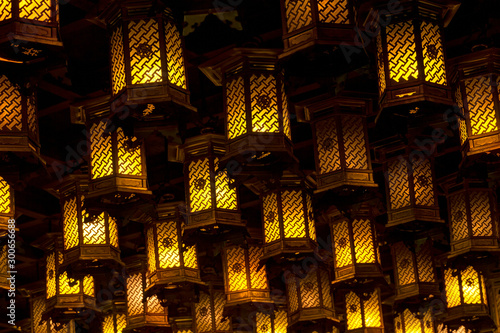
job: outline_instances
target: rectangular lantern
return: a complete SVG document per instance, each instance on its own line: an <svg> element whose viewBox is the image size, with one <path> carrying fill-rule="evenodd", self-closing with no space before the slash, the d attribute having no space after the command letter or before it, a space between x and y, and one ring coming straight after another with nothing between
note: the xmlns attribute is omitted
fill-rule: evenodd
<svg viewBox="0 0 500 333"><path fill-rule="evenodd" d="M0 75L0 151L7 152L12 152L18 154L26 154L38 157L40 153L40 147L37 112L36 94L33 85L29 83L19 82L15 82L5 75Z"/></svg>
<svg viewBox="0 0 500 333"><path fill-rule="evenodd" d="M8 224L9 220L13 219L15 210L14 199L14 192L10 185L4 178L0 176L0 238L6 235L8 231Z"/></svg>
<svg viewBox="0 0 500 333"><path fill-rule="evenodd" d="M153 330L167 329L170 327L168 319L168 312L167 308L163 307L156 295L147 296L144 291L151 285L147 276L147 257L143 255L134 255L136 256L127 257L125 261L128 275L126 280L127 292L127 304L126 331L132 331L147 332Z"/></svg>
<svg viewBox="0 0 500 333"><path fill-rule="evenodd" d="M54 323L52 319L44 320L43 315L46 309L46 300L44 295L37 293L30 298L30 307L31 329L30 333L75 333L75 328L74 321L70 321L67 323Z"/></svg>
<svg viewBox="0 0 500 333"><path fill-rule="evenodd" d="M358 294L352 291L345 295L346 317L346 332L352 333L363 332L384 333L384 326L383 315L381 306L380 291L377 289L371 292L365 292Z"/></svg>
<svg viewBox="0 0 500 333"><path fill-rule="evenodd" d="M194 312L196 331L198 333L209 333L213 332L222 333L228 333L232 332L231 318L223 316L223 314L226 303L226 297L223 290L210 287L208 290L200 291L199 302L194 304Z"/></svg>
<svg viewBox="0 0 500 333"><path fill-rule="evenodd" d="M455 101L463 114L464 118L458 118L459 131L463 154L468 155L480 153L486 153L500 148L500 131L498 125L500 121L500 102L499 98L500 88L500 48L490 48L481 51L477 51L467 55L455 58L450 61Z"/></svg>
<svg viewBox="0 0 500 333"><path fill-rule="evenodd" d="M416 102L428 101L446 105L452 105L451 95L446 74L443 29L451 19L460 4L452 0L444 1L427 1L419 0L398 3L397 11L390 8L396 6L389 1L379 1L371 10L370 15L378 21L371 23L380 28L380 33L374 42L374 47L376 51L379 87L379 102L382 108ZM389 24L379 24L379 22L389 22Z"/></svg>
<svg viewBox="0 0 500 333"><path fill-rule="evenodd" d="M223 136L214 134L205 134L187 139L183 148L185 157L184 166L184 174L189 178L185 181L188 210L188 219L186 229L198 229L205 231L221 228L243 228L245 224L241 219L238 198L238 192L226 169L221 168L220 161L225 152L225 140Z"/></svg>
<svg viewBox="0 0 500 333"><path fill-rule="evenodd" d="M127 305L125 301L119 300L110 300L104 302L100 304L103 314L102 333L123 333L126 327Z"/></svg>
<svg viewBox="0 0 500 333"><path fill-rule="evenodd" d="M401 313L397 314L394 320L395 333L436 333L434 321L434 316L432 312L432 309L428 309L424 314L414 313L408 309L406 309Z"/></svg>
<svg viewBox="0 0 500 333"><path fill-rule="evenodd" d="M500 250L496 199L493 190L484 182L471 179L464 179L458 184L455 177L444 184L447 194L449 219L450 227L451 251L448 257L455 257L465 253L491 251L497 252Z"/></svg>
<svg viewBox="0 0 500 333"><path fill-rule="evenodd" d="M240 177L262 173L269 173L270 166L278 164L282 167L286 163L297 163L292 150L289 105L285 90L283 74L278 65L278 51L266 49L245 49L235 48L223 53L207 63L203 64L200 68L214 84L223 87L226 132L227 140L225 157L221 161L223 166L227 166L233 177Z"/></svg>
<svg viewBox="0 0 500 333"><path fill-rule="evenodd" d="M355 24L353 2L349 0L281 0L283 28L283 39L285 47L285 51L284 56L291 54L314 45L337 45L343 43L353 43L355 35L354 25Z"/></svg>
<svg viewBox="0 0 500 333"><path fill-rule="evenodd" d="M399 242L391 246L395 279L396 283L396 301L409 301L413 298L417 303L433 295L440 296L439 286L436 274L432 250L432 241L429 239L421 239L407 244L404 242Z"/></svg>
<svg viewBox="0 0 500 333"><path fill-rule="evenodd" d="M129 0L112 4L103 14L110 30L110 49L111 91L114 100L119 97L122 102L129 104L172 103L188 109L194 109L190 104L184 56L184 46L180 26L174 20L174 13L160 1L154 3L144 0L134 1Z"/></svg>
<svg viewBox="0 0 500 333"><path fill-rule="evenodd" d="M468 329L464 326L462 325L458 327L455 329L450 328L446 325L445 324L441 324L439 325L438 326L438 333L472 333L472 330Z"/></svg>

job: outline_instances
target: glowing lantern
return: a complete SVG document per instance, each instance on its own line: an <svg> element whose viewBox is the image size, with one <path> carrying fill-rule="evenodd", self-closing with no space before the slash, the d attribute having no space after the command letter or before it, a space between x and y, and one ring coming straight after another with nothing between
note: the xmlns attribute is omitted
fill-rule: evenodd
<svg viewBox="0 0 500 333"><path fill-rule="evenodd" d="M285 46L285 56L315 44L324 45L328 45L344 43L353 43L354 37L354 23L352 2L348 0L281 0L282 10L283 29L284 33L283 38Z"/></svg>
<svg viewBox="0 0 500 333"><path fill-rule="evenodd" d="M440 295L439 287L434 266L432 250L432 243L430 239L417 240L410 248L403 242L395 243L391 248L393 260L393 267L395 268L396 290L396 300L400 300L418 296L425 298L431 295Z"/></svg>
<svg viewBox="0 0 500 333"><path fill-rule="evenodd" d="M0 112L0 119L3 119L0 123L0 151L12 152L20 154L31 154L38 157L40 153L40 148L38 124L36 96L33 86L28 83L22 87L18 84L12 81L5 75L0 75L0 99L1 103Z"/></svg>
<svg viewBox="0 0 500 333"><path fill-rule="evenodd" d="M10 277L10 274L6 273L11 269L8 269L9 265L8 264L8 245L3 245L1 246L0 247L0 288L8 290L10 286L9 280L6 279Z"/></svg>
<svg viewBox="0 0 500 333"><path fill-rule="evenodd" d="M500 50L496 48L492 48L472 53L468 55L455 58L451 61L454 89L455 100L466 119L459 119L459 126L460 138L464 154L468 155L492 151L500 147L499 115L500 69L498 66L498 58L500 54Z"/></svg>
<svg viewBox="0 0 500 333"><path fill-rule="evenodd" d="M447 189L447 193L450 227L451 251L448 257L454 257L469 252L496 251L500 250L498 224L496 209L496 202L493 191L484 182L465 179L458 185L455 178L444 184Z"/></svg>
<svg viewBox="0 0 500 333"><path fill-rule="evenodd" d="M103 315L102 332L105 333L122 333L126 326L126 317L127 311L126 302L114 300L115 301L108 301L101 303Z"/></svg>
<svg viewBox="0 0 500 333"><path fill-rule="evenodd" d="M438 327L438 333L472 333L472 330L468 329L464 326L460 326L456 329L454 329L448 328L448 326L444 324L440 324Z"/></svg>
<svg viewBox="0 0 500 333"><path fill-rule="evenodd" d="M288 308L288 322L289 328L304 328L311 325L311 321L318 323L319 327L329 325L330 330L332 325L338 323L334 308L334 302L330 288L330 281L328 272L324 268L318 267L309 267L307 272L301 272L300 276L290 273L285 276L286 289Z"/></svg>
<svg viewBox="0 0 500 333"><path fill-rule="evenodd" d="M233 181L230 179L226 170L220 167L220 160L223 156L225 151L225 140L223 136L212 134L206 134L199 136L187 139L184 146L185 161L184 162L185 174L189 178L186 182L186 196L189 209L186 229L201 229L205 230L216 229L220 227L243 227L244 223L240 217L240 213L237 190L233 185Z"/></svg>
<svg viewBox="0 0 500 333"><path fill-rule="evenodd" d="M288 320L286 310L282 309L276 309L273 311L254 311L245 317L233 318L233 332L236 333L286 333ZM244 321L248 318L247 322Z"/></svg>
<svg viewBox="0 0 500 333"><path fill-rule="evenodd" d="M394 319L395 333L436 333L433 317L432 310L430 309L426 311L424 315L412 313L409 309L405 309L402 313L398 314Z"/></svg>
<svg viewBox="0 0 500 333"><path fill-rule="evenodd" d="M357 210L353 210L349 219L343 216L337 210L332 216L331 229L333 245L332 247L334 258L335 283L348 280L369 277L373 278L382 276L375 225L367 207L362 207Z"/></svg>
<svg viewBox="0 0 500 333"><path fill-rule="evenodd" d="M422 101L428 101L442 104L451 105L451 93L448 87L448 80L446 76L445 55L443 44L443 25L447 25L460 5L453 0L440 2L435 1L429 2L419 0L410 2L405 2L396 7L388 1L381 1L379 6L371 10L378 11L382 17L376 19L382 22L389 22L389 24L380 24L380 33L375 39L379 85L379 101L382 107L387 107Z"/></svg>
<svg viewBox="0 0 500 333"><path fill-rule="evenodd" d="M232 332L231 327L231 319L223 316L224 307L226 303L226 298L224 292L221 290L217 290L211 287L207 292L200 291L199 302L194 304L194 313L196 329L196 333L204 333L217 332L221 333L225 332L227 333Z"/></svg>
<svg viewBox="0 0 500 333"><path fill-rule="evenodd" d="M31 331L29 332L36 333L71 333L75 332L75 328L74 321L70 321L67 323L54 323L50 318L46 320L43 319L43 315L46 309L46 302L44 295L38 294L30 297Z"/></svg>
<svg viewBox="0 0 500 333"><path fill-rule="evenodd" d="M5 236L8 230L8 221L14 218L14 208L15 210L14 201L14 194L9 183L5 179L0 176L0 237Z"/></svg>
<svg viewBox="0 0 500 333"><path fill-rule="evenodd" d="M371 332L384 332L383 317L380 296L380 292L377 288L375 291L359 295L352 291L345 295L347 329L346 332L357 332L363 330L367 330Z"/></svg>
<svg viewBox="0 0 500 333"><path fill-rule="evenodd" d="M111 88L113 98L119 98L126 103L145 103L172 102L190 109L194 109L190 105L184 57L182 33L174 21L172 11L159 2L154 5L149 1L124 1L110 6L104 14L105 18L111 30L110 46Z"/></svg>
<svg viewBox="0 0 500 333"><path fill-rule="evenodd" d="M126 280L127 290L127 321L126 330L148 331L150 329L160 329L165 327L169 327L168 318L168 310L162 306L156 295L148 296L144 293L150 283L146 276L147 272L147 257L142 255L137 255L125 258L128 276Z"/></svg>
<svg viewBox="0 0 500 333"><path fill-rule="evenodd" d="M226 154L221 163L226 166L231 176L238 177L253 175L257 172L269 172L269 166L278 163L298 163L292 152L291 133L288 99L285 93L283 75L277 64L277 51L266 49L233 49L204 64L200 68L215 84L224 88L224 102L226 121L226 133L227 137Z"/></svg>
<svg viewBox="0 0 500 333"><path fill-rule="evenodd" d="M107 213L103 212L91 218L85 208L85 197L87 194L87 187L88 181L86 176L68 176L58 190L60 197L62 210L64 249L64 267L71 266L74 273L83 272L88 275L90 268L94 274L102 272L102 266L118 269L124 265L120 259L120 253L118 241L118 231L116 220Z"/></svg>

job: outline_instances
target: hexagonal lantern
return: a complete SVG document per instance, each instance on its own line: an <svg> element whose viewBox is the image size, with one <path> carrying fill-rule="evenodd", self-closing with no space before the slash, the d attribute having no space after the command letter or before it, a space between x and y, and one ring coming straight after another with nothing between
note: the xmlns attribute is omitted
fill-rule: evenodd
<svg viewBox="0 0 500 333"><path fill-rule="evenodd" d="M384 326L383 315L381 306L380 293L379 289L375 289L374 291L358 294L352 291L345 295L346 315L346 332L377 332L384 333Z"/></svg>
<svg viewBox="0 0 500 333"><path fill-rule="evenodd" d="M225 151L225 140L223 136L214 134L206 134L187 139L184 146L185 159L184 164L185 174L188 178L186 182L186 196L188 208L188 218L186 229L199 229L204 231L227 228L243 228L245 223L241 220L237 189L233 185L233 180L229 178L227 170L221 168L220 161Z"/></svg>
<svg viewBox="0 0 500 333"><path fill-rule="evenodd" d="M459 118L459 130L463 153L469 155L493 151L500 148L500 131L498 126L500 121L499 98L500 68L499 64L500 54L500 48L491 48L455 58L450 61L455 100L464 116L464 119Z"/></svg>
<svg viewBox="0 0 500 333"><path fill-rule="evenodd" d="M407 301L411 298L415 298L416 302L432 295L436 296L440 295L438 280L436 274L432 251L432 241L429 239L420 239L408 244L402 242L398 242L391 247L393 262L393 266L395 270L396 290L396 301Z"/></svg>
<svg viewBox="0 0 500 333"><path fill-rule="evenodd" d="M193 305L194 309L194 315L196 331L198 333L208 333L213 332L224 333L228 333L232 332L231 327L231 318L224 317L223 313L226 302L226 297L222 288L216 288L211 286L208 290L200 291L199 301Z"/></svg>
<svg viewBox="0 0 500 333"><path fill-rule="evenodd" d="M428 309L424 314L414 313L408 309L406 309L401 313L397 314L394 320L395 333L436 333L434 318L432 311L432 309Z"/></svg>
<svg viewBox="0 0 500 333"><path fill-rule="evenodd" d="M353 2L348 0L281 0L283 28L283 37L285 48L284 55L292 54L302 49L310 47L316 44L323 45L335 45L343 43L353 43L355 35L354 24L354 13Z"/></svg>
<svg viewBox="0 0 500 333"><path fill-rule="evenodd" d="M443 27L447 25L460 5L454 0L441 1L437 0L428 1L418 0L409 0L396 3L385 0L374 0L367 3L371 10L370 14L376 18L380 33L375 40L379 86L379 102L382 107L388 107L423 101L428 101L448 105L452 105L451 94L446 76L445 59L445 53L443 45Z"/></svg>
<svg viewBox="0 0 500 333"><path fill-rule="evenodd" d="M126 301L118 300L108 300L100 304L103 314L102 333L122 333L126 327L127 305Z"/></svg>
<svg viewBox="0 0 500 333"><path fill-rule="evenodd" d="M30 332L37 333L73 333L75 328L74 325L74 321L70 321L67 323L57 323L53 322L50 318L46 320L43 319L43 314L46 309L46 299L43 293L38 292L30 297L30 306L31 328Z"/></svg>
<svg viewBox="0 0 500 333"><path fill-rule="evenodd" d="M287 313L285 309L276 308L274 311L255 311L246 317L237 318L233 317L233 332L236 333L287 333L287 328L288 322Z"/></svg>
<svg viewBox="0 0 500 333"><path fill-rule="evenodd" d="M184 56L184 48L181 30L174 20L172 11L160 1L154 3L143 0L136 1L128 0L115 3L103 14L111 32L110 47L111 88L113 99L119 98L123 102L127 104L135 104L167 102L171 102L178 106L190 109L195 109L190 105Z"/></svg>
<svg viewBox="0 0 500 333"><path fill-rule="evenodd" d="M14 218L14 212L15 208L14 201L14 192L10 185L4 178L0 176L0 238L6 235L8 231L8 221Z"/></svg>
<svg viewBox="0 0 500 333"><path fill-rule="evenodd" d="M472 333L472 330L468 329L464 326L463 325L458 327L455 329L453 329L444 324L439 324L437 329L438 333Z"/></svg>
<svg viewBox="0 0 500 333"><path fill-rule="evenodd" d="M278 65L277 61L278 51L266 49L244 49L237 48L229 50L199 67L213 83L224 88L224 103L227 143L225 156L221 161L221 165L227 168L231 176L236 178L241 177L252 176L258 173L269 174L272 168L290 168L290 163L294 164L298 162L292 153L290 118L288 100L285 92L283 74Z"/></svg>

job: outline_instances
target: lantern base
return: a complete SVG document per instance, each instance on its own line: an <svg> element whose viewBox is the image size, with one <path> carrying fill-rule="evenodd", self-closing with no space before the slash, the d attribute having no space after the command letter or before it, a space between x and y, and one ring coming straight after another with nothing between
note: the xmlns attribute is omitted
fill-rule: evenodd
<svg viewBox="0 0 500 333"><path fill-rule="evenodd" d="M433 296L440 296L441 294L438 283L415 283L403 286L397 286L396 291L395 303L414 304L420 304L433 298Z"/></svg>
<svg viewBox="0 0 500 333"><path fill-rule="evenodd" d="M35 143L26 136L0 135L0 154L11 153L23 159L30 163L35 164L39 162L45 164L45 160L41 157L40 152L40 148L39 144ZM2 160L7 160L7 158L2 158Z"/></svg>
<svg viewBox="0 0 500 333"><path fill-rule="evenodd" d="M121 272L125 265L120 258L120 250L111 247L95 245L96 246L79 246L69 250L64 253L64 259L63 264L59 266L59 271L67 271L70 277L76 279L82 278L88 275L96 276L109 276L113 275L113 271Z"/></svg>
<svg viewBox="0 0 500 333"><path fill-rule="evenodd" d="M500 131L494 131L485 134L470 136L462 146L462 154L464 157L471 156L476 154L489 153L500 150Z"/></svg>
<svg viewBox="0 0 500 333"><path fill-rule="evenodd" d="M430 207L420 206L413 206L394 210L388 210L388 222L386 226L388 228L397 227L404 230L423 230L427 229L435 223L441 224L445 222L440 218L439 209L437 206Z"/></svg>
<svg viewBox="0 0 500 333"><path fill-rule="evenodd" d="M199 301L199 291L200 283L178 282L166 286L152 285L144 290L144 297L158 296L157 297L163 307L169 307L169 318L171 311L177 312L180 311L182 307L187 306L191 303Z"/></svg>
<svg viewBox="0 0 500 333"><path fill-rule="evenodd" d="M46 320L51 319L55 322L66 322L74 319L77 320L82 319L81 312L86 310L89 311L94 311L100 314L101 310L96 305L95 298L86 295L77 294L75 295L60 295L52 297L46 301L46 310L42 315L42 320Z"/></svg>
<svg viewBox="0 0 500 333"><path fill-rule="evenodd" d="M439 85L420 80L416 81L413 81L406 84L397 84L397 87L387 87L385 91L381 96L379 102L381 110L387 108L404 105L408 106L408 104L422 102L427 102L451 106L455 104L452 99L451 90L446 86Z"/></svg>
<svg viewBox="0 0 500 333"><path fill-rule="evenodd" d="M369 327L367 328L362 328L350 330L346 330L345 332L352 333L385 333L385 332L384 328Z"/></svg>
<svg viewBox="0 0 500 333"><path fill-rule="evenodd" d="M311 239L285 239L269 243L265 243L263 247L263 255L259 261L264 262L271 258L273 258L281 261L281 259L294 259L299 257L303 257L307 253L314 253L318 246L316 242Z"/></svg>
<svg viewBox="0 0 500 333"><path fill-rule="evenodd" d="M487 238L482 238L468 239L457 241L451 242L451 250L448 256L449 260L450 259L467 254L471 254L476 257L481 258L490 255L494 253L500 254L500 245L497 238L491 236Z"/></svg>
<svg viewBox="0 0 500 333"><path fill-rule="evenodd" d="M241 216L239 212L230 211L215 209L217 210L209 210L192 213L188 214L187 224L184 230L199 229L204 232L209 232L207 231L213 230L229 228L229 229L236 228L244 228L246 224L245 221L241 220Z"/></svg>
<svg viewBox="0 0 500 333"><path fill-rule="evenodd" d="M381 279L385 281L383 278L383 273L381 267L377 262L372 264L356 264L343 267L335 269L335 279L332 284L344 283L349 282L349 280L375 279Z"/></svg>
<svg viewBox="0 0 500 333"><path fill-rule="evenodd" d="M140 333L164 332L170 328L170 324L166 315L162 316L156 315L127 315L127 325L123 331L126 332L142 332Z"/></svg>
<svg viewBox="0 0 500 333"><path fill-rule="evenodd" d="M225 307L229 308L239 306L239 307L244 306L252 306L252 304L267 304L268 308L270 306L269 304L273 303L268 290L260 290L251 289L247 290L234 292L226 292L227 302Z"/></svg>
<svg viewBox="0 0 500 333"><path fill-rule="evenodd" d="M89 189L87 197L86 195L87 202L98 197L98 201L104 204L115 205L134 203L141 200L146 196L152 195L152 192L148 190L146 177L123 176L112 176L94 179L89 182Z"/></svg>
<svg viewBox="0 0 500 333"><path fill-rule="evenodd" d="M490 325L494 325L493 321L489 315L489 311L487 306L482 304L468 304L447 309L447 316L443 318L443 322L449 327L457 326L465 326L468 328L476 327L474 328L480 328L493 327Z"/></svg>
<svg viewBox="0 0 500 333"><path fill-rule="evenodd" d="M199 270L195 269L181 268L173 268L171 269L157 269L156 272L150 275L147 275L151 284L153 288L172 288L177 285L182 285L188 283L203 285L204 284L201 280Z"/></svg>
<svg viewBox="0 0 500 333"><path fill-rule="evenodd" d="M373 177L373 170L339 170L341 171L334 172L327 174L317 175L316 179L317 185L317 190L315 190L315 194L329 190L336 190L343 191L344 188L349 187L366 187L375 188L379 186L374 182Z"/></svg>

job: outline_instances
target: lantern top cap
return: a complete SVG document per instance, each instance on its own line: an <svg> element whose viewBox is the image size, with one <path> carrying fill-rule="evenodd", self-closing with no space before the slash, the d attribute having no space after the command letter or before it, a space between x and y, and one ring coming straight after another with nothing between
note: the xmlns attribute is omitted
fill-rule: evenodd
<svg viewBox="0 0 500 333"><path fill-rule="evenodd" d="M313 120L328 115L337 114L368 115L372 113L372 100L367 96L360 96L360 93L353 92L349 93L341 95L333 96L329 94L319 96L297 103L295 107L303 108L304 116L305 121Z"/></svg>
<svg viewBox="0 0 500 333"><path fill-rule="evenodd" d="M191 157L200 156L213 153L218 153L224 155L225 153L226 139L224 135L218 134L204 134L186 139L185 143L182 147L185 157Z"/></svg>
<svg viewBox="0 0 500 333"><path fill-rule="evenodd" d="M181 201L173 201L171 202L167 202L158 204L156 207L157 218L162 220L166 219L170 219L175 220L181 218L183 212L184 214L185 210L185 202Z"/></svg>
<svg viewBox="0 0 500 333"><path fill-rule="evenodd" d="M61 232L56 232L52 233L47 233L30 244L33 246L47 252L63 248L63 237Z"/></svg>
<svg viewBox="0 0 500 333"><path fill-rule="evenodd" d="M445 191L447 195L461 189L469 188L488 189L489 187L488 181L483 179L462 176L455 172L448 176L441 178L438 182Z"/></svg>
<svg viewBox="0 0 500 333"><path fill-rule="evenodd" d="M262 70L275 70L278 62L278 55L282 53L282 50L278 49L243 48L230 48L213 55L212 59L199 66L200 70L217 86L222 86L225 77L228 72L233 72L240 68L245 67L249 69Z"/></svg>
<svg viewBox="0 0 500 333"><path fill-rule="evenodd" d="M447 63L450 71L454 77L457 73L462 70L465 76L470 76L487 73L500 72L500 48L497 48L488 48L477 51L450 59Z"/></svg>
<svg viewBox="0 0 500 333"><path fill-rule="evenodd" d="M136 272L141 270L146 269L147 255L143 254L139 254L131 256L124 258L121 260L125 263L127 271L131 270Z"/></svg>
<svg viewBox="0 0 500 333"><path fill-rule="evenodd" d="M108 23L113 24L122 13L122 9L125 9L124 16L127 17L152 17L159 13L170 12L171 10L165 3L164 1L158 0L154 1L146 0L116 0L109 3L100 16L100 18Z"/></svg>

